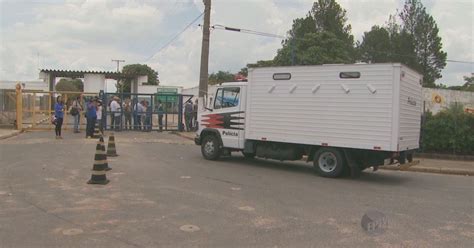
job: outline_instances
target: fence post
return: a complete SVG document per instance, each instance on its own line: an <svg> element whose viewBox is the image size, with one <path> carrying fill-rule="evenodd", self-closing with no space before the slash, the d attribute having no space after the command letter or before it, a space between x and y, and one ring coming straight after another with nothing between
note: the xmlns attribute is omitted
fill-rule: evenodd
<svg viewBox="0 0 474 248"><path fill-rule="evenodd" d="M184 132L183 121L183 97L180 93L178 96L178 131L182 132L183 130Z"/></svg>
<svg viewBox="0 0 474 248"><path fill-rule="evenodd" d="M22 88L20 83L17 83L16 88L16 129L18 130L22 130L22 119L23 115L22 100Z"/></svg>

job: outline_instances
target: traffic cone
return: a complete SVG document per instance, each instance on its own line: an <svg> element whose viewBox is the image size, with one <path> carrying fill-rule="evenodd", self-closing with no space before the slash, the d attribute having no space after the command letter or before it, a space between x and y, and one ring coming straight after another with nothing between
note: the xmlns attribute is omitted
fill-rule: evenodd
<svg viewBox="0 0 474 248"><path fill-rule="evenodd" d="M113 169L109 167L108 164L106 152L104 140L103 136L101 135L99 139L99 142L101 146L101 150L103 151L105 158L105 171L108 171Z"/></svg>
<svg viewBox="0 0 474 248"><path fill-rule="evenodd" d="M115 157L119 155L117 153L116 150L115 142L114 133L111 133L109 136L108 146L107 149L107 153L106 155L110 157Z"/></svg>
<svg viewBox="0 0 474 248"><path fill-rule="evenodd" d="M103 151L99 141L96 146L96 151L94 159L94 163L93 166L91 179L86 183L91 184L100 184L104 185L110 182L107 180L106 175L105 167L107 162L106 161L106 156L104 151Z"/></svg>
<svg viewBox="0 0 474 248"><path fill-rule="evenodd" d="M92 138L99 138L101 136L98 126L97 122L94 128L94 132Z"/></svg>

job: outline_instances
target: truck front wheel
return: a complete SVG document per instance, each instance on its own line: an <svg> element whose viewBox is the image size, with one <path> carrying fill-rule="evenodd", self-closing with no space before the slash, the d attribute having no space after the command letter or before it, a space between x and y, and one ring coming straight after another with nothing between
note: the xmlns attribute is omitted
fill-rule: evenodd
<svg viewBox="0 0 474 248"><path fill-rule="evenodd" d="M214 135L209 135L205 136L202 143L201 144L201 151L204 158L208 160L216 160L220 157L221 153L220 145L219 142L218 138Z"/></svg>
<svg viewBox="0 0 474 248"><path fill-rule="evenodd" d="M329 148L320 148L315 154L313 161L314 168L319 175L323 177L328 177L332 178L340 176L343 171L344 166L344 162L342 154L337 149Z"/></svg>

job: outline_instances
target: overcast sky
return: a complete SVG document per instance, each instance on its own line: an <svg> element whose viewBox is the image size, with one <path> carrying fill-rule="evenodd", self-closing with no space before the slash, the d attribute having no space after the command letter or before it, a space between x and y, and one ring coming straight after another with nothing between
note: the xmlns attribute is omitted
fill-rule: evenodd
<svg viewBox="0 0 474 248"><path fill-rule="evenodd" d="M116 66L110 59L125 59L125 64L138 63L146 63L159 72L162 85L194 86L198 84L202 30L196 25L202 22L201 18L169 45L163 48L168 41L203 12L203 0L0 0L1 15L0 20L0 80L33 80L38 78L38 68L81 70L115 70ZM311 8L313 0L212 0L212 9L211 24L218 24L284 35L290 28L293 19L304 16ZM424 5L437 22L444 47L450 60L474 61L473 39L474 7L472 0L424 0ZM262 60L272 59L281 45L278 39L219 30L212 30L211 36L209 73L221 70L236 72L247 64ZM389 15L402 7L404 0L338 0L342 7L346 8L354 36L358 39L375 24L382 25L387 21ZM450 85L462 84L462 76L469 75L473 72L474 64L449 63L443 71L443 78L437 81Z"/></svg>

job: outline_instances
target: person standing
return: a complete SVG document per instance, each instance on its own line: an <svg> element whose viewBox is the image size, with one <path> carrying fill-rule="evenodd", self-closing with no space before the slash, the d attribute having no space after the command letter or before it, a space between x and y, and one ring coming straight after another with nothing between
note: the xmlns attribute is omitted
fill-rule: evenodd
<svg viewBox="0 0 474 248"><path fill-rule="evenodd" d="M86 134L86 138L91 138L93 137L94 129L96 122L97 118L96 103L96 101L92 98L91 97L87 105L87 110L86 114L87 120Z"/></svg>
<svg viewBox="0 0 474 248"><path fill-rule="evenodd" d="M115 96L114 96L113 100L110 105L112 114L114 119L114 127L115 131L120 131L121 113L121 107L119 103L119 98Z"/></svg>
<svg viewBox="0 0 474 248"><path fill-rule="evenodd" d="M56 119L55 128L56 139L62 139L61 132L63 122L64 114L64 104L61 96L58 96L56 100L55 107L55 115Z"/></svg>
<svg viewBox="0 0 474 248"><path fill-rule="evenodd" d="M139 100L137 98L134 108L135 121L134 119L135 125L135 129L137 130L141 130L142 122L142 114L144 110L144 108L141 102L137 101Z"/></svg>
<svg viewBox="0 0 474 248"><path fill-rule="evenodd" d="M184 110L185 114L185 118L186 130L188 132L192 130L192 126L193 112L193 106L190 100L186 101Z"/></svg>
<svg viewBox="0 0 474 248"><path fill-rule="evenodd" d="M144 131L149 132L151 131L151 123L152 111L152 107L151 107L149 102L147 101L145 101L145 126Z"/></svg>
<svg viewBox="0 0 474 248"><path fill-rule="evenodd" d="M83 110L83 108L81 104L81 98L79 95L72 103L70 110L71 115L72 115L74 120L73 125L73 132L76 133L80 133L79 129L80 121L80 117L81 113Z"/></svg>
<svg viewBox="0 0 474 248"><path fill-rule="evenodd" d="M103 110L102 101L98 100L97 101L97 109L96 107L97 122L98 128L101 134L103 135Z"/></svg>
<svg viewBox="0 0 474 248"><path fill-rule="evenodd" d="M132 110L131 102L129 98L127 98L124 102L123 106L124 110L125 122L125 129L131 130L132 125L131 121L132 117L131 118L132 112L131 114Z"/></svg>
<svg viewBox="0 0 474 248"><path fill-rule="evenodd" d="M164 111L163 106L161 100L158 100L157 113L158 111L158 120L159 128L158 132L162 132L163 130L163 117Z"/></svg>

